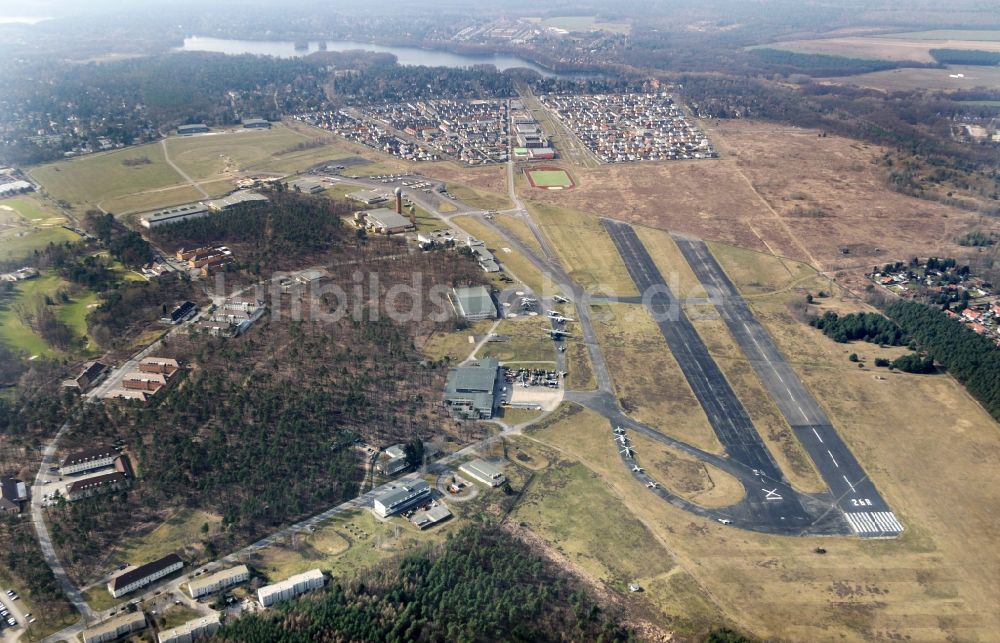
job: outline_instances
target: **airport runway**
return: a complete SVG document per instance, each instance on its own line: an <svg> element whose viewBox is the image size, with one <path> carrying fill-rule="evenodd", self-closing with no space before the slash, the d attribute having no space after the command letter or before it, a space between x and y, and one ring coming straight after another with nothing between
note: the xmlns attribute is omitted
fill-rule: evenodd
<svg viewBox="0 0 1000 643"><path fill-rule="evenodd" d="M731 459L743 465L753 473L755 484L747 488L749 502L754 511L761 512L753 519L771 521L774 526L794 523L802 527L816 520L816 515L806 510L798 494L794 493L764 444L745 409L665 282L648 252L630 225L603 219L603 223L612 238L649 310L720 441Z"/></svg>
<svg viewBox="0 0 1000 643"><path fill-rule="evenodd" d="M782 413L820 472L853 530L861 537L882 537L895 536L902 532L902 526L854 456L833 427L829 419L780 352L769 334L756 319L751 310L702 240L675 236L675 241L698 278L714 298L717 309Z"/></svg>

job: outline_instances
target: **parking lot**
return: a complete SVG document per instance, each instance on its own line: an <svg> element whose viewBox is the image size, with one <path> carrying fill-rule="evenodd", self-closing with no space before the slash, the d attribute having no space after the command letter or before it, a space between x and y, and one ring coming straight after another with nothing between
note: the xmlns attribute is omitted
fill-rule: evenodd
<svg viewBox="0 0 1000 643"><path fill-rule="evenodd" d="M3 588L3 592L0 596L0 641L14 641L21 635L28 624L35 622L34 615L23 612L23 603L16 591L11 588Z"/></svg>

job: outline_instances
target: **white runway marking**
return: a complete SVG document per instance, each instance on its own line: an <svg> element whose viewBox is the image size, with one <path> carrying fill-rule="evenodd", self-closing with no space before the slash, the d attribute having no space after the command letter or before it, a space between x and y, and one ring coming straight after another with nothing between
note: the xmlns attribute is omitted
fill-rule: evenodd
<svg viewBox="0 0 1000 643"><path fill-rule="evenodd" d="M847 477L848 476L844 475L843 478L847 483L851 489L852 492L856 492L856 490L854 486Z"/></svg>
<svg viewBox="0 0 1000 643"><path fill-rule="evenodd" d="M828 448L828 453L835 466L839 468L839 465L833 455L831 451Z"/></svg>
<svg viewBox="0 0 1000 643"><path fill-rule="evenodd" d="M904 528L892 512L846 512L845 516L853 530L858 534L897 534L902 532Z"/></svg>
<svg viewBox="0 0 1000 643"><path fill-rule="evenodd" d="M815 428L812 428L812 430L815 435L821 444L823 441L821 437Z"/></svg>

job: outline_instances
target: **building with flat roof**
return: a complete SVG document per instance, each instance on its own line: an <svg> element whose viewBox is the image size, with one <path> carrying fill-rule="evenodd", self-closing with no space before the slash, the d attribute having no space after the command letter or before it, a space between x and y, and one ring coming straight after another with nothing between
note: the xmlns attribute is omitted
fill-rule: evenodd
<svg viewBox="0 0 1000 643"><path fill-rule="evenodd" d="M475 321L485 319L495 319L498 315L495 303L488 289L484 286L474 286L470 287L457 287L452 289L451 298L456 314L470 321Z"/></svg>
<svg viewBox="0 0 1000 643"><path fill-rule="evenodd" d="M117 598L150 584L182 568L184 564L180 557L172 553L160 559L143 565L112 578L107 584L108 590L113 597Z"/></svg>
<svg viewBox="0 0 1000 643"><path fill-rule="evenodd" d="M198 124L194 124L182 125L177 128L177 133L180 135L190 135L200 133L206 133L210 131L207 125L200 123Z"/></svg>
<svg viewBox="0 0 1000 643"><path fill-rule="evenodd" d="M140 222L143 227L150 229L165 225L176 223L186 220L208 216L209 212L207 207L199 203L193 203L154 211L141 215Z"/></svg>
<svg viewBox="0 0 1000 643"><path fill-rule="evenodd" d="M428 509L415 512L411 518L411 523L421 529L425 529L446 520L452 516L452 513L448 507L442 503L438 503Z"/></svg>
<svg viewBox="0 0 1000 643"><path fill-rule="evenodd" d="M250 576L249 568L245 565L238 566L218 571L212 574L198 578L189 582L188 587L189 593L193 599L217 592L227 587L249 580Z"/></svg>
<svg viewBox="0 0 1000 643"><path fill-rule="evenodd" d="M349 199L361 202L367 205L373 205L384 202L389 200L389 195L383 191L374 189L368 190L361 190L349 193L346 195Z"/></svg>
<svg viewBox="0 0 1000 643"><path fill-rule="evenodd" d="M161 631L158 636L158 643L191 643L197 639L212 635L221 627L219 615L216 611L209 615L194 619L174 628Z"/></svg>
<svg viewBox="0 0 1000 643"><path fill-rule="evenodd" d="M402 483L394 485L388 490L374 499L374 508L376 513L383 518L402 512L423 502L430 501L432 494L430 486L425 480L417 480L417 481Z"/></svg>
<svg viewBox="0 0 1000 643"><path fill-rule="evenodd" d="M292 188L302 193L309 194L316 194L325 190L327 188L321 183L315 180L303 179L292 181Z"/></svg>
<svg viewBox="0 0 1000 643"><path fill-rule="evenodd" d="M313 569L306 572L292 576L284 581L258 588L258 600L263 607L267 607L277 602L287 600L304 593L323 587L325 583L325 577L320 569Z"/></svg>
<svg viewBox="0 0 1000 643"><path fill-rule="evenodd" d="M365 227L371 231L380 234L390 235L414 230L415 226L409 218L385 207L372 210L361 212L364 216Z"/></svg>
<svg viewBox="0 0 1000 643"><path fill-rule="evenodd" d="M270 129L272 124L268 120L260 118L248 118L242 120L242 127L249 129Z"/></svg>
<svg viewBox="0 0 1000 643"><path fill-rule="evenodd" d="M214 212L223 211L231 209L239 205L247 203L262 203L270 201L267 197L258 193L246 190L238 190L227 196L217 199L205 201L204 205Z"/></svg>
<svg viewBox="0 0 1000 643"><path fill-rule="evenodd" d="M459 419L492 419L497 403L497 388L499 380L499 363L497 359L490 357L471 364L451 369L447 376L444 403L452 417Z"/></svg>
<svg viewBox="0 0 1000 643"><path fill-rule="evenodd" d="M504 474L495 466L481 459L476 459L460 465L459 470L476 480L491 487L495 487L500 486L506 482Z"/></svg>
<svg viewBox="0 0 1000 643"><path fill-rule="evenodd" d="M110 619L84 630L82 634L84 643L104 643L116 640L146 628L146 621L145 614L140 610L131 613L127 612L122 615Z"/></svg>
<svg viewBox="0 0 1000 643"><path fill-rule="evenodd" d="M118 451L111 447L97 447L79 451L69 454L64 460L60 468L60 474L65 475L72 474L113 465L113 464L118 455Z"/></svg>

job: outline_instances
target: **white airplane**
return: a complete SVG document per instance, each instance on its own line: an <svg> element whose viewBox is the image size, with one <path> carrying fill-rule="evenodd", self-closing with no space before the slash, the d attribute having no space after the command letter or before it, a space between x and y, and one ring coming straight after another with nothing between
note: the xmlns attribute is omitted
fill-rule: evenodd
<svg viewBox="0 0 1000 643"><path fill-rule="evenodd" d="M572 336L566 331L559 329L543 328L553 340L560 340L566 337Z"/></svg>
<svg viewBox="0 0 1000 643"><path fill-rule="evenodd" d="M635 449L629 446L624 446L626 447L619 452L623 454L629 459L633 458L635 453Z"/></svg>
<svg viewBox="0 0 1000 643"><path fill-rule="evenodd" d="M621 435L623 435L627 432L620 426L616 426L616 428L612 431L616 434Z"/></svg>
<svg viewBox="0 0 1000 643"><path fill-rule="evenodd" d="M622 446L626 446L628 445L628 441L626 436L622 435L617 435L616 438Z"/></svg>
<svg viewBox="0 0 1000 643"><path fill-rule="evenodd" d="M655 489L659 488L659 484L655 481L651 481L646 484L647 488L654 489Z"/></svg>
<svg viewBox="0 0 1000 643"><path fill-rule="evenodd" d="M643 473L644 471L645 470L637 465L633 465L632 471L638 473Z"/></svg>
<svg viewBox="0 0 1000 643"><path fill-rule="evenodd" d="M548 317L556 317L561 316L561 312L554 310L547 310L546 313Z"/></svg>
<svg viewBox="0 0 1000 643"><path fill-rule="evenodd" d="M550 319L558 324L563 324L563 323L575 321L574 319L565 317L560 315L558 316L549 316Z"/></svg>
<svg viewBox="0 0 1000 643"><path fill-rule="evenodd" d="M558 303L567 303L570 301L566 298L558 295L553 295L552 297L553 301L557 302Z"/></svg>

